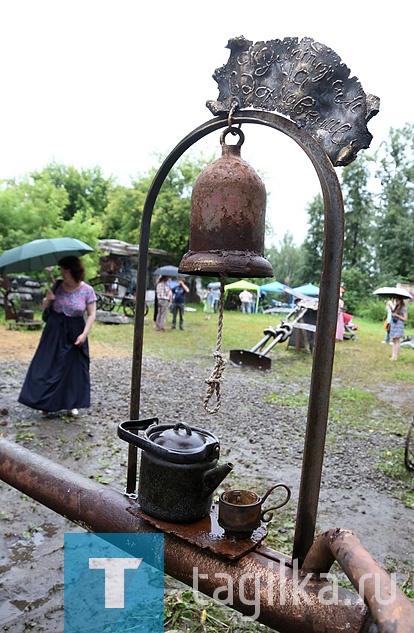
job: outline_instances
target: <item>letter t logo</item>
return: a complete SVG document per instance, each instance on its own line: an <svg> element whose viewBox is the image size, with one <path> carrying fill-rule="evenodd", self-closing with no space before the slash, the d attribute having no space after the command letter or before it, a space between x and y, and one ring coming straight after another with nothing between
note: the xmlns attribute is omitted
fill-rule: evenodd
<svg viewBox="0 0 414 633"><path fill-rule="evenodd" d="M141 558L89 558L89 569L105 569L105 608L124 608L124 573L125 569L138 569L143 559Z"/></svg>

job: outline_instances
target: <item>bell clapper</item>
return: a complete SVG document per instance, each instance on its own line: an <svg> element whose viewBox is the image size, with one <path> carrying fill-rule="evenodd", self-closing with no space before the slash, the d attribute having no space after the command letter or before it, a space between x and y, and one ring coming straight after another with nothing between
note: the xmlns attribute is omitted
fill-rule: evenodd
<svg viewBox="0 0 414 633"><path fill-rule="evenodd" d="M217 342L216 349L213 355L215 359L215 366L209 378L205 380L208 386L206 396L204 400L204 408L207 413L213 414L217 413L221 405L221 397L220 386L223 379L222 377L226 363L227 362L224 358L221 352L224 306L224 288L226 277L224 274L220 274L220 282L221 282L217 338ZM213 408L209 408L209 401L215 392L216 398L216 404Z"/></svg>

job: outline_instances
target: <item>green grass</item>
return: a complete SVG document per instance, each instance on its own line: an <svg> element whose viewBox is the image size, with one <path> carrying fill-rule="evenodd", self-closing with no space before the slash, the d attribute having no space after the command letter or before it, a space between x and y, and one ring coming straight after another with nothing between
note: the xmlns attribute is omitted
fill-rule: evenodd
<svg viewBox="0 0 414 633"><path fill-rule="evenodd" d="M172 588L165 597L164 616L164 623L165 631L172 633L271 633L275 630L255 622L246 620L237 612L205 596L200 596L197 602L192 589L180 590Z"/></svg>
<svg viewBox="0 0 414 633"><path fill-rule="evenodd" d="M359 323L358 342L346 341L336 345L334 371L334 376L355 388L368 389L384 382L389 384L410 383L414 380L414 350L410 348L401 348L399 361L395 364L388 361L392 346L380 345L385 333L382 324L355 318L354 322ZM149 310L144 327L143 338L144 353L168 360L200 358L210 358L217 345L217 327L218 315L214 313L209 321L205 320L201 305L194 305L196 312L185 312L185 332L170 329L170 314L166 333L155 332L153 328L153 307ZM232 349L251 349L263 336L264 329L269 325L277 326L285 315L270 315L258 314L246 315L232 311L225 311L223 324L222 349L225 355ZM134 330L133 324L113 325L95 322L89 337L91 341L108 349L108 354L121 353L132 353ZM269 356L283 379L310 376L312 365L312 358L305 350L298 353L292 348L287 349L286 343L279 343L270 351ZM36 340L39 336L39 332L23 331L24 336ZM4 316L1 317L0 324L4 324ZM406 328L407 335L413 334Z"/></svg>
<svg viewBox="0 0 414 633"><path fill-rule="evenodd" d="M398 409L388 402L388 398L398 398L397 393L408 390L414 381L414 349L401 347L399 362L390 362L391 346L381 344L385 333L381 323L370 322L365 319L353 319L359 325L358 342L346 341L336 344L329 416L335 433L341 433L341 429L352 429L361 433L378 432L405 436L412 414L412 408L409 402ZM168 316L167 330L164 334L153 330L153 307L148 311L143 331L143 354L167 360L202 360L214 366L213 354L217 344L218 315L214 313L209 321L205 320L202 307L194 305L196 312L185 312L185 330L170 330L171 316ZM272 361L272 374L277 382L278 391L269 390L268 401L307 413L309 382L312 370L312 357L305 349L297 353L293 347L288 348L286 343L278 343L268 354ZM223 322L222 353L226 359L232 349L250 349L263 338L265 328L270 325L277 326L285 315L244 314L225 310ZM134 324L112 325L95 322L89 337L93 356L95 347L99 354L118 355L132 355L134 332ZM15 334L35 341L40 336L38 332L24 331Z"/></svg>
<svg viewBox="0 0 414 633"><path fill-rule="evenodd" d="M275 393L270 394L266 399L267 402L294 409L297 408L306 408L308 404L309 396L305 393L299 392L295 394Z"/></svg>

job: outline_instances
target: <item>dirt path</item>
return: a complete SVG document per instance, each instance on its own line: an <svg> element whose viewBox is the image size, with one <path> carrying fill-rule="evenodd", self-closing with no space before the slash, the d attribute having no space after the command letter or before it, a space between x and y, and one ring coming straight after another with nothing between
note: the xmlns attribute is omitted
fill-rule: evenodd
<svg viewBox="0 0 414 633"><path fill-rule="evenodd" d="M0 326L0 360L13 360L28 362L32 359L34 353L41 335L41 330L34 331L10 330ZM116 353L110 344L104 344L99 342L91 341L90 344L91 356L98 358L103 356L122 355L117 349ZM130 355L126 351L125 355Z"/></svg>

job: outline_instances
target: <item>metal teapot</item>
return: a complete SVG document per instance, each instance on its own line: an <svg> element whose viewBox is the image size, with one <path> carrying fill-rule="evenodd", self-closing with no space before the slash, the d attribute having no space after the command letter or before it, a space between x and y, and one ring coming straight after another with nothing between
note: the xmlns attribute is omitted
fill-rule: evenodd
<svg viewBox="0 0 414 633"><path fill-rule="evenodd" d="M143 511L156 518L171 522L189 522L199 520L209 512L215 490L232 469L234 464L229 463L218 466L219 450L219 442L217 437L207 431L193 427L181 422L171 425L157 424L158 418L140 421L132 420L120 423L118 427L118 437L142 449L138 487L138 500ZM146 430L142 436L131 431Z"/></svg>

